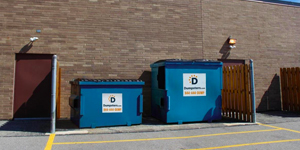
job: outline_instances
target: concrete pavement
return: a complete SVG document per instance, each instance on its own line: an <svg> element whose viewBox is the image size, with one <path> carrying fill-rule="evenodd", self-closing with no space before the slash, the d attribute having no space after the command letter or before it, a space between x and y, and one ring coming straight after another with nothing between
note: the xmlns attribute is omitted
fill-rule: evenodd
<svg viewBox="0 0 300 150"><path fill-rule="evenodd" d="M119 133L125 133L146 132L165 131L194 129L209 128L223 127L237 125L256 125L252 123L242 122L232 119L224 118L221 120L210 123L206 122L190 123L180 125L174 124L165 124L155 119L151 118L143 118L143 124L139 125L127 126L107 127L80 129L76 126L69 120L61 120L57 121L56 130L56 135L63 134L96 134ZM50 130L50 120L16 120L12 121L6 120L2 120L0 123L0 137L29 136L37 136L48 135ZM266 124L270 124L286 122L296 122L300 120L300 113L293 113L277 111L270 111L272 112L257 113L257 122Z"/></svg>

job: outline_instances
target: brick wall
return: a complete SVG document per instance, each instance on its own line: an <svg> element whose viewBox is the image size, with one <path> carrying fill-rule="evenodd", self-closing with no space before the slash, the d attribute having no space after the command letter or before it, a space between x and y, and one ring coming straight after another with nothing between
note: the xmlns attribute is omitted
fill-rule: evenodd
<svg viewBox="0 0 300 150"><path fill-rule="evenodd" d="M259 111L270 110L281 110L279 76L280 67L295 67L300 65L300 8L298 7L285 6L274 4L235 0L214 1L208 0L203 0L203 34L204 39L203 46L205 58L215 59L225 57L226 57L224 51L229 50L223 47L225 41L230 35L237 39L236 49L232 49L228 58L231 59L254 59L256 95L256 103Z"/></svg>
<svg viewBox="0 0 300 150"><path fill-rule="evenodd" d="M12 118L13 83L14 67L14 55L20 51L24 45L28 43L30 37L37 36L40 38L27 53L42 53L57 54L62 70L62 86L61 109L61 117L65 118L69 117L68 97L70 96L70 88L69 81L75 78L81 77L92 78L112 78L123 79L130 78L146 80L146 85L144 90L145 108L145 115L150 115L150 64L160 59L176 58L191 59L202 58L202 35L200 1L194 0L188 1L176 0L172 1L166 0L126 0L124 1L114 0L46 0L41 1L29 0L25 1L17 0L12 1L0 1L0 36L1 61L0 70L6 70L6 73L0 72L1 84L0 88L1 94L0 105L7 109L0 109L0 118ZM40 29L42 33L36 33L36 29Z"/></svg>
<svg viewBox="0 0 300 150"><path fill-rule="evenodd" d="M255 63L256 95L258 107L265 109L267 105L278 109L278 103L280 99L278 91L278 79L279 67L288 67L299 66L299 47L300 31L299 27L300 21L300 8L237 0L224 0L220 1L204 0L126 0L122 1L116 0L47 0L41 1L31 0L0 1L0 71L0 119L8 119L12 117L14 71L15 53L19 53L28 42L30 37L36 36L40 38L27 53L34 53L57 54L62 70L61 118L69 118L68 98L70 94L70 88L69 81L76 77L125 79L127 78L142 79L147 82L144 91L144 110L146 116L150 114L150 64L158 60L171 58L194 59L200 58L217 59L223 56L222 51L227 49L223 46L229 34L238 39L237 48L232 50L228 58L233 59L253 59ZM37 29L41 29L41 33L36 33ZM265 98L271 104L265 103Z"/></svg>

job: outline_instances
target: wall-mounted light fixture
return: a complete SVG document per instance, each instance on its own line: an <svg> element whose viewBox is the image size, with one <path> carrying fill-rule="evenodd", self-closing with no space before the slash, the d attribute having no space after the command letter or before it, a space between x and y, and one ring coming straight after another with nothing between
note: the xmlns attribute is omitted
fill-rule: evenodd
<svg viewBox="0 0 300 150"><path fill-rule="evenodd" d="M232 49L237 47L235 45L237 40L233 38L230 36L229 35L228 42L230 46L228 46Z"/></svg>
<svg viewBox="0 0 300 150"><path fill-rule="evenodd" d="M38 41L38 37L31 37L30 40L32 42L36 41L37 39Z"/></svg>

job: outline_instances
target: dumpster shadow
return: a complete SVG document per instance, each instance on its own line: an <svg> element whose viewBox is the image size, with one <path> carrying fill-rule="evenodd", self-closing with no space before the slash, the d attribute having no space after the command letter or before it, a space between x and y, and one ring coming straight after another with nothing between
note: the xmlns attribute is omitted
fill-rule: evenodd
<svg viewBox="0 0 300 150"><path fill-rule="evenodd" d="M168 125L163 122L155 118L151 117L143 117L142 120L142 124L145 125Z"/></svg>
<svg viewBox="0 0 300 150"><path fill-rule="evenodd" d="M144 109L143 116L146 117L150 117L151 115L151 71L144 71L139 78L139 80L141 80L145 82L145 85L143 87L143 111Z"/></svg>
<svg viewBox="0 0 300 150"><path fill-rule="evenodd" d="M280 79L278 75L276 74L275 74L271 82L269 87L268 88L265 92L257 109L258 112L265 111L277 111L281 110L281 104L280 87Z"/></svg>
<svg viewBox="0 0 300 150"><path fill-rule="evenodd" d="M214 123L220 124L227 123L243 123L246 121L243 121L236 119L225 117L221 116L223 117L219 120L211 120L211 122L207 120L208 121L204 121L188 122L184 122L181 124L197 124L201 123L205 124ZM178 125L178 123L165 123L153 117L143 117L142 122L141 126L142 125L154 125L152 126L159 125Z"/></svg>
<svg viewBox="0 0 300 150"><path fill-rule="evenodd" d="M73 130L78 129L80 128L76 125L70 120L58 120L56 123L56 131L60 131Z"/></svg>

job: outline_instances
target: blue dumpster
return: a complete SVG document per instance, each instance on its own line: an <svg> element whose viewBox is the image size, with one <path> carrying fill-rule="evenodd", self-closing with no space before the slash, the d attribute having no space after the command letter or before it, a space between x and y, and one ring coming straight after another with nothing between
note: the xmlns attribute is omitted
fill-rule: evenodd
<svg viewBox="0 0 300 150"><path fill-rule="evenodd" d="M105 80L83 79L77 79L71 82L71 95L69 99L69 104L71 107L71 120L80 128L92 128L106 126L126 125L137 124L141 124L142 121L143 103L142 87L144 84L144 82L140 80Z"/></svg>
<svg viewBox="0 0 300 150"><path fill-rule="evenodd" d="M152 97L151 106L152 116L166 123L176 123L180 124L184 122L210 121L221 119L221 94L223 78L222 77L222 62L206 60L178 60L175 59L171 60L165 60L159 61L150 65L152 70Z"/></svg>

